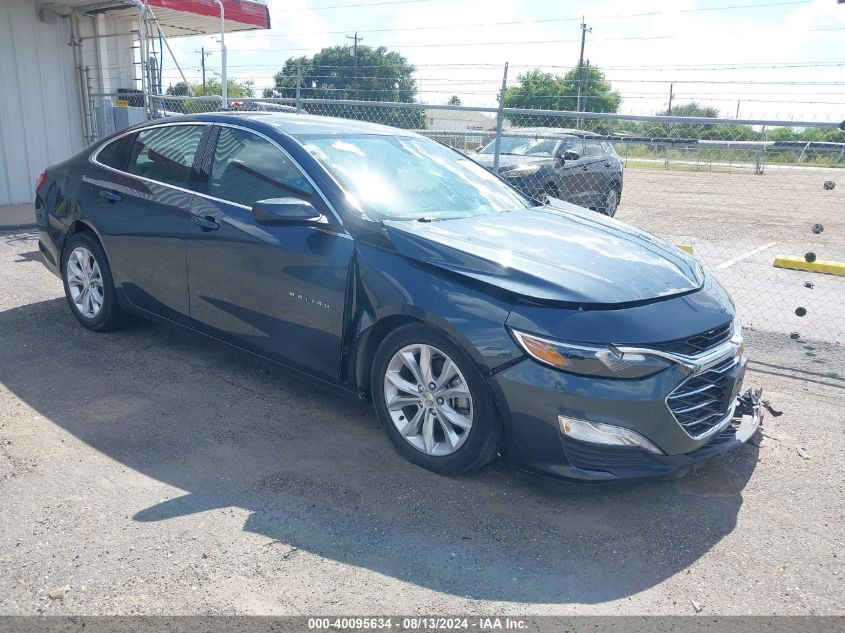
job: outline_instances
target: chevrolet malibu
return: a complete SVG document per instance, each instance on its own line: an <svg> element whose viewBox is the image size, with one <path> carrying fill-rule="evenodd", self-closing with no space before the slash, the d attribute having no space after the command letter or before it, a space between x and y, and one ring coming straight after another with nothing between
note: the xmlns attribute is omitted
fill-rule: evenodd
<svg viewBox="0 0 845 633"><path fill-rule="evenodd" d="M502 453L517 468L548 477L584 483L674 475L747 441L759 423L759 414L738 396L746 362L740 325L730 298L694 258L654 237L615 220L563 202L540 206L464 155L414 133L366 123L297 114L253 113L196 115L146 123L106 139L40 175L35 205L44 264L62 279L70 310L83 326L98 333L118 328L130 313L187 328L272 361L343 392L371 399L385 432L398 451L415 464L443 474L467 473Z"/></svg>

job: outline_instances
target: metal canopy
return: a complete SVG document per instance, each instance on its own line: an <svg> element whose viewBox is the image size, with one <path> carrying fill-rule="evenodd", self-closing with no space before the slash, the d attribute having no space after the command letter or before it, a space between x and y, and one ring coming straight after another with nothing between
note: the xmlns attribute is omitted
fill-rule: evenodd
<svg viewBox="0 0 845 633"><path fill-rule="evenodd" d="M156 18L165 36L173 37L211 34L220 33L220 9L214 0L145 0L146 4L153 9ZM266 0L222 0L225 12L225 28L227 33L270 28L270 20ZM52 4L61 14L63 8L75 10L88 14L106 13L110 16L136 19L138 14L138 4L130 0L55 0Z"/></svg>

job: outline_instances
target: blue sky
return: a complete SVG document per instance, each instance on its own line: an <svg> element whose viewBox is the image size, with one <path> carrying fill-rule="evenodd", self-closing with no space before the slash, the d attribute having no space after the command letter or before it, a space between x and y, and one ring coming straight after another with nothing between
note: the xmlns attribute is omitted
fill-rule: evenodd
<svg viewBox="0 0 845 633"><path fill-rule="evenodd" d="M739 100L740 117L837 120L845 119L845 7L834 0L616 0L593 2L534 0L482 1L412 0L269 0L272 24L271 31L228 35L229 76L254 80L259 88L267 86L288 57L314 53L323 47L349 43L345 36L358 31L367 46L385 46L403 53L416 67L423 102L442 103L455 93L468 105L494 105L505 61L510 62L510 79L534 66L562 74L578 61L581 15L592 29L587 38L586 55L593 64L602 68L623 97L621 112L649 114L666 107L670 82L674 82L675 104L696 100L718 107L726 115L735 116ZM219 72L220 58L217 37L173 39L176 53L189 79L199 79L200 46L213 53L207 59L208 73ZM179 80L171 61L165 57L165 84Z"/></svg>

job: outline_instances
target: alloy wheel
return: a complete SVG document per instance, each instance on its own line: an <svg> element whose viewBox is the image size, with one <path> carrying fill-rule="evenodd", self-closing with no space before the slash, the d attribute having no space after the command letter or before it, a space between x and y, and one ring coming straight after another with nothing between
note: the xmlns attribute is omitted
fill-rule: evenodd
<svg viewBox="0 0 845 633"><path fill-rule="evenodd" d="M79 246L72 251L68 259L66 269L66 276L69 290L74 307L82 316L88 319L93 319L97 317L102 309L104 301L103 278L99 265L91 251L84 247Z"/></svg>
<svg viewBox="0 0 845 633"><path fill-rule="evenodd" d="M618 206L618 202L619 198L618 193L615 187L611 187L608 192L606 196L605 206L604 213L612 218L615 214Z"/></svg>
<svg viewBox="0 0 845 633"><path fill-rule="evenodd" d="M458 367L448 355L435 347L425 344L413 344L404 347L395 353L388 364L384 379L384 395L385 405L393 423L403 438L416 449L428 455L441 456L452 454L463 445L470 433L473 417L473 407L472 396L465 378Z"/></svg>

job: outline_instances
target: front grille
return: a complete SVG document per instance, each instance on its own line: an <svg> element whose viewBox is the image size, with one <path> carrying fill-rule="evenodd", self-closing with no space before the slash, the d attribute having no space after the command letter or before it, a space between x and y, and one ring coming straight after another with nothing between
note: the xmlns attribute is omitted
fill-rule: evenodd
<svg viewBox="0 0 845 633"><path fill-rule="evenodd" d="M701 435L725 418L730 410L736 377L731 370L739 363L739 357L731 357L702 373L689 378L675 389L667 398L667 405L679 423L691 436L696 437Z"/></svg>
<svg viewBox="0 0 845 633"><path fill-rule="evenodd" d="M649 344L649 348L671 353L687 355L696 355L720 344L727 340L731 337L732 324L729 322L723 325L693 336L666 342Z"/></svg>

